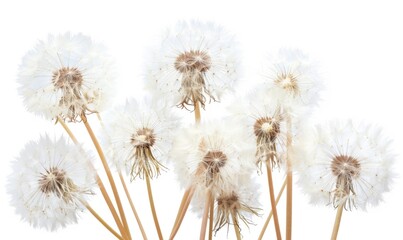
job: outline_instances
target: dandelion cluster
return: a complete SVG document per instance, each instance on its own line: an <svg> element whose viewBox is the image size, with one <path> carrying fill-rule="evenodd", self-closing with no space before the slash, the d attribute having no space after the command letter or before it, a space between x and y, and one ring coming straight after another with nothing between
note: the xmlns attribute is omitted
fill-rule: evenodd
<svg viewBox="0 0 403 240"><path fill-rule="evenodd" d="M24 56L18 74L19 92L22 96L27 110L60 124L69 136L72 143L62 138L52 139L47 135L27 144L12 164L14 173L9 177L8 190L17 213L32 226L54 230L76 222L79 214L86 209L117 239L128 240L135 238L128 220L115 175L119 175L121 185L144 240L148 238L132 200L122 172L126 173L131 181L144 178L155 228L159 239L163 239L150 182L166 171L175 171L180 186L185 189L169 239L174 239L184 219L189 205L201 217L200 240L205 239L207 231L210 237L223 228L233 226L238 240L242 238L241 224L249 228L262 213L270 212L260 235L261 240L272 215L277 239L283 239L276 205L287 188L285 239L291 239L293 176L298 177L298 185L311 197L311 201L338 208L332 239L336 238L342 210L365 209L367 205L377 205L382 199L382 194L388 191L394 176L392 168L395 157L392 153L389 140L384 138L379 128L366 124L356 125L351 121L318 125L313 131L308 126L313 124L310 114L317 108L322 85L317 65L307 55L296 49L281 49L264 67L263 76L252 92L243 97L227 96L234 101L229 108L223 108L210 122L204 119L205 106L212 102L219 102L224 93L230 93L239 78L240 57L234 36L216 24L192 21L181 22L166 32L145 66L144 82L152 96L141 99L128 99L125 104L110 110L106 109L113 93L114 75L110 58L103 47L82 34L51 35ZM68 125L79 123L84 125L98 155L110 187L106 187L97 167ZM94 194L96 187L100 190L115 223L110 225L90 205L88 196ZM273 169L287 176L276 199L274 189ZM100 143L90 124L92 113L96 113L104 134ZM190 110L195 116L195 123L186 123L176 115L178 108ZM259 203L262 175L267 175L265 182L269 188L269 202Z"/></svg>

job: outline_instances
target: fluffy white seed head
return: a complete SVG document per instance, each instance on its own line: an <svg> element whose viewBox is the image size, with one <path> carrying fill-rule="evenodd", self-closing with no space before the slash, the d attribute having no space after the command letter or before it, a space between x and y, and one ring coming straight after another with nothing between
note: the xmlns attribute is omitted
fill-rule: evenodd
<svg viewBox="0 0 403 240"><path fill-rule="evenodd" d="M148 89L157 95L165 99L172 99L174 105L184 108L192 106L196 100L204 107L207 102L212 101L218 101L224 92L231 89L237 77L237 67L239 60L236 44L232 36L227 34L222 28L211 23L203 23L195 21L178 23L175 28L169 30L163 39L160 49L153 54L153 58L147 69L147 81Z"/></svg>
<svg viewBox="0 0 403 240"><path fill-rule="evenodd" d="M253 141L249 141L245 133L239 125L228 120L225 120L221 123L213 122L183 129L177 133L170 155L175 164L175 169L178 175L178 179L184 187L192 186L196 186L196 195L200 193L201 195L205 194L206 189L210 189L214 194L229 188L230 185L237 181L238 176L253 171L254 167L254 150Z"/></svg>
<svg viewBox="0 0 403 240"><path fill-rule="evenodd" d="M310 107L316 105L318 101L319 92L322 88L322 84L319 80L317 70L315 65L309 57L300 51L296 50L281 49L275 58L271 59L270 64L265 71L266 71L265 75L266 93L269 97L268 101L273 101L273 99L289 112L299 112L301 107Z"/></svg>
<svg viewBox="0 0 403 240"><path fill-rule="evenodd" d="M307 149L306 156L305 165L300 171L300 184L311 197L312 202L331 204L335 207L341 204L345 204L345 209L350 209L354 207L361 209L365 209L367 205L377 205L382 199L382 194L388 190L393 178L392 165L394 161L394 157L389 149L390 141L383 137L379 128L365 124L354 124L350 121L348 122L333 122L326 125L318 126L311 139L305 139Z"/></svg>
<svg viewBox="0 0 403 240"><path fill-rule="evenodd" d="M163 163L167 161L167 151L171 148L173 135L174 131L177 127L179 121L165 102L144 100L142 103L132 99L127 101L125 105L118 108L105 117L105 124L107 128L107 133L108 153L117 169L123 170L130 176L132 180L137 177L144 178L144 174L149 174L150 177L157 177L164 168Z"/></svg>
<svg viewBox="0 0 403 240"><path fill-rule="evenodd" d="M9 177L8 186L8 191L12 198L11 202L14 207L23 220L29 222L33 227L45 228L52 231L69 224L77 222L77 213L83 211L84 207L81 201L86 200L88 195L92 194L92 190L95 186L95 176L92 168L90 167L88 155L75 145L68 144L64 138L60 138L53 141L48 136L44 136L37 141L28 142L18 158L12 163L13 173Z"/></svg>
<svg viewBox="0 0 403 240"><path fill-rule="evenodd" d="M53 119L59 116L70 121L77 121L82 113L100 112L104 107L109 96L113 91L113 72L111 72L111 63L103 46L93 43L90 38L81 34L74 35L69 33L61 35L49 35L47 41L41 41L29 52L25 55L19 69L18 77L19 89L19 93L23 96L24 102L28 110L49 119Z"/></svg>

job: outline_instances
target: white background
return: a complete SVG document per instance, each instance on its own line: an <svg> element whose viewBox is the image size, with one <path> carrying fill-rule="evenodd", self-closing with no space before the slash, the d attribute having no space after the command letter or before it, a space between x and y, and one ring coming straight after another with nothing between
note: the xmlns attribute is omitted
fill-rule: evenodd
<svg viewBox="0 0 403 240"><path fill-rule="evenodd" d="M62 132L60 128L25 111L20 97L17 93L15 79L22 56L35 45L38 40L46 38L48 33L81 32L108 46L117 63L118 95L116 102L121 103L127 97L141 94L146 51L151 42L157 42L159 33L179 20L197 19L213 21L223 26L236 35L241 45L242 53L243 76L240 80L242 86L251 86L256 80L265 56L276 51L281 47L299 47L319 62L324 84L327 89L322 95L322 101L314 118L315 122L335 118L351 118L376 123L383 126L388 137L394 140L393 147L397 155L396 172L402 171L401 157L403 138L402 92L403 44L402 28L403 19L402 8L397 1L334 1L248 1L241 4L234 1L78 1L74 0L64 1L17 1L0 2L0 82L0 105L1 113L0 136L2 156L0 162L0 239L112 239L111 235L87 213L82 214L79 223L55 232L34 229L15 215L4 186L10 173L10 163L19 153L27 141L38 138L45 131L56 136ZM369 208L367 212L355 211L344 213L338 239L403 239L400 216L403 212L402 180L399 176L392 187L392 191L384 195L385 202L375 208ZM309 205L307 197L295 186L294 202L293 239L329 239L336 211L329 207ZM167 173L153 182L156 204L164 236L168 237L183 191L178 186L175 175ZM138 181L129 187L150 240L157 238L148 205L144 182ZM200 219L193 213L187 215L176 239L198 239ZM257 239L264 220L255 218L256 226L244 227L242 233L246 239ZM263 217L267 216L269 203L265 176L261 176L261 203L264 208ZM97 196L90 202L107 220L111 219L101 198ZM280 222L284 233L285 227L285 206L283 200L279 206ZM134 237L139 239L139 231L127 207ZM206 116L219 109L219 104L215 104L202 113ZM274 239L274 226L270 224L266 238ZM217 234L216 239L227 239L226 229ZM282 180L282 173L278 173L275 180L279 185ZM228 239L234 239L233 229L229 228ZM76 126L75 131L84 131L83 126Z"/></svg>

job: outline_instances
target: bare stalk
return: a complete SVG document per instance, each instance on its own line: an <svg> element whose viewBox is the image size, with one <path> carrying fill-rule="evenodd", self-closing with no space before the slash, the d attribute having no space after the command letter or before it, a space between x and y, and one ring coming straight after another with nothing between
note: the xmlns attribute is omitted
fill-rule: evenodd
<svg viewBox="0 0 403 240"><path fill-rule="evenodd" d="M110 184L115 198L123 225L127 233L127 236L131 239L130 231L128 226L123 208L121 202L116 186L116 185L109 167L102 149L91 127L88 122L86 117L84 113L80 116L94 145L97 151L108 178Z"/></svg>
<svg viewBox="0 0 403 240"><path fill-rule="evenodd" d="M207 191L207 197L205 203L203 215L201 226L200 235L200 240L205 240L206 231L207 227L207 222L209 213L210 203L212 196L212 194L209 188Z"/></svg>
<svg viewBox="0 0 403 240"><path fill-rule="evenodd" d="M118 239L121 240L123 240L123 238L107 224L99 214L86 202L82 200L81 201L82 203L95 218L108 230Z"/></svg>
<svg viewBox="0 0 403 240"><path fill-rule="evenodd" d="M195 121L197 124L200 123L201 119L200 105L199 101L195 101L194 104Z"/></svg>
<svg viewBox="0 0 403 240"><path fill-rule="evenodd" d="M270 211L270 212L263 227L259 236L258 240L262 240L263 237L269 223L273 215L273 211ZM277 207L277 205L284 191L287 184L287 179L285 179L283 184L276 198L276 199L275 203Z"/></svg>
<svg viewBox="0 0 403 240"><path fill-rule="evenodd" d="M337 238L338 233L340 225L342 214L344 206L344 204L339 204L336 216L332 233L331 240L336 240Z"/></svg>
<svg viewBox="0 0 403 240"><path fill-rule="evenodd" d="M293 176L292 163L289 154L289 149L291 148L292 142L292 124L291 119L289 114L287 114L287 179L287 189L286 210L286 240L291 240L292 230L292 194L293 180Z"/></svg>
<svg viewBox="0 0 403 240"><path fill-rule="evenodd" d="M151 186L150 179L148 172L147 171L145 175L146 179L147 189L149 200L150 205L152 213L153 218L158 235L159 239L162 240L163 238L159 224L157 215L154 203Z"/></svg>
<svg viewBox="0 0 403 240"><path fill-rule="evenodd" d="M147 237L141 222L137 212L134 205L131 197L126 185L123 177L121 173L122 172L119 172L119 176L123 187L130 205L133 213L135 217L139 227L144 240L147 240Z"/></svg>
<svg viewBox="0 0 403 240"><path fill-rule="evenodd" d="M276 204L274 194L274 190L272 174L272 170L269 162L266 162L267 174L268 178L269 190L270 199L273 217L275 228L277 239L277 240L281 240L281 233L278 218Z"/></svg>
<svg viewBox="0 0 403 240"><path fill-rule="evenodd" d="M214 204L215 200L212 196L210 199L210 204L209 209L210 207L209 220L209 240L212 240L213 234L213 230L214 214Z"/></svg>
<svg viewBox="0 0 403 240"><path fill-rule="evenodd" d="M189 187L185 192L183 197L182 200L180 208L179 208L177 217L169 239L171 240L174 238L178 231L180 227L186 213L189 205L191 201L195 190L194 187Z"/></svg>
<svg viewBox="0 0 403 240"><path fill-rule="evenodd" d="M120 219L105 188L103 183L101 179L97 173L96 174L96 181L104 198L104 199L108 206L112 215L113 216L116 223L122 236L126 237L126 233L124 229ZM58 116L57 118L57 122L61 124L64 129L75 144L79 144L77 139L73 133L67 125L63 119ZM92 168L94 169L93 165L90 163Z"/></svg>

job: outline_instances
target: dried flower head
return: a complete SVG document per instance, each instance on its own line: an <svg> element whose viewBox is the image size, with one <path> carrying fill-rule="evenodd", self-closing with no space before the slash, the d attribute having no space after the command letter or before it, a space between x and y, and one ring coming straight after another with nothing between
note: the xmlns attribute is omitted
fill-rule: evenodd
<svg viewBox="0 0 403 240"><path fill-rule="evenodd" d="M89 164L88 156L77 146L68 144L64 138L53 141L47 136L41 138L36 142L32 141L27 144L16 161L13 162L13 173L9 178L8 191L12 197L12 203L16 208L16 212L21 215L22 219L27 221L35 227L45 228L49 230L55 230L68 224L77 222L77 215L78 211L82 211L84 207L82 201L86 200L87 196L92 194L92 190L95 185L95 176Z"/></svg>
<svg viewBox="0 0 403 240"><path fill-rule="evenodd" d="M134 99L127 101L125 105L119 108L106 117L106 123L108 135L109 151L116 167L119 169L125 169L127 174L129 174L132 181L137 177L144 178L146 174L152 178L160 175L161 171L165 168L160 161L166 160L166 154L172 143L172 134L177 124L177 119L163 101L154 102L146 100L141 103L136 102Z"/></svg>
<svg viewBox="0 0 403 240"><path fill-rule="evenodd" d="M318 126L315 134L310 141L306 140L308 150L306 156L306 165L301 171L300 183L311 196L312 202L321 202L332 203L335 208L342 204L347 209L358 208L365 209L367 204L377 205L381 199L382 193L388 191L393 175L391 168L394 158L389 149L389 141L382 136L380 129L364 124L356 125L351 122L343 123L331 123L327 125Z"/></svg>
<svg viewBox="0 0 403 240"><path fill-rule="evenodd" d="M287 129L284 114L281 108L274 100L270 102L266 102L267 98L265 88L260 85L253 93L247 96L248 102L234 104L230 111L235 115L234 117L241 119L242 123L249 131L256 143L255 148L256 163L261 171L262 164L269 164L272 169L276 167L281 167L282 163L285 162L286 140Z"/></svg>
<svg viewBox="0 0 403 240"><path fill-rule="evenodd" d="M322 86L321 82L318 79L318 75L314 65L310 59L299 50L289 50L283 49L279 51L277 58L276 58L271 61L271 67L269 67L267 73L265 74L267 79L265 83L268 89L266 93L269 97L269 102L276 98L277 104L289 111L294 112L301 106L305 107L309 106L316 105L318 100L318 94Z"/></svg>
<svg viewBox="0 0 403 240"><path fill-rule="evenodd" d="M102 46L93 43L90 38L80 34L74 35L67 33L63 35L54 36L50 35L47 42L40 41L32 51L28 52L24 57L19 70L18 81L20 85L19 92L24 98L25 104L28 110L45 117L51 119L55 118L59 116L70 121L79 121L81 115L100 111L105 104L105 99L112 89L113 84L111 74L111 64Z"/></svg>
<svg viewBox="0 0 403 240"><path fill-rule="evenodd" d="M200 103L203 108L208 100L217 101L223 92L231 88L236 78L236 67L238 60L236 54L236 45L231 36L227 35L222 28L209 23L202 23L194 21L189 23L185 22L179 23L176 28L168 32L161 45L161 49L155 54L154 59L155 65L151 66L148 71L148 82L150 90L157 91L161 96L170 97L173 95L175 103L182 108L193 106L196 101Z"/></svg>
<svg viewBox="0 0 403 240"><path fill-rule="evenodd" d="M240 228L239 224L241 220L247 227L249 224L253 224L250 217L254 215L259 216L259 209L253 206L252 204L256 204L256 192L252 191L252 189L245 190L247 189L243 188L242 189L238 189L238 191L224 192L219 195L216 200L216 220L214 226L214 231L218 231L226 225L228 226L232 222L236 227ZM250 202L252 195L255 195L254 201Z"/></svg>
<svg viewBox="0 0 403 240"><path fill-rule="evenodd" d="M177 135L170 154L170 158L175 161L175 169L178 173L178 177L182 184L186 187L193 185L199 188L202 193L207 187L214 192L219 192L223 189L227 189L229 185L236 181L237 176L242 173L251 171L254 167L253 162L253 142L245 141L246 135L242 128L239 128L239 124L233 123L229 120L224 123L205 123L198 126L182 129Z"/></svg>

